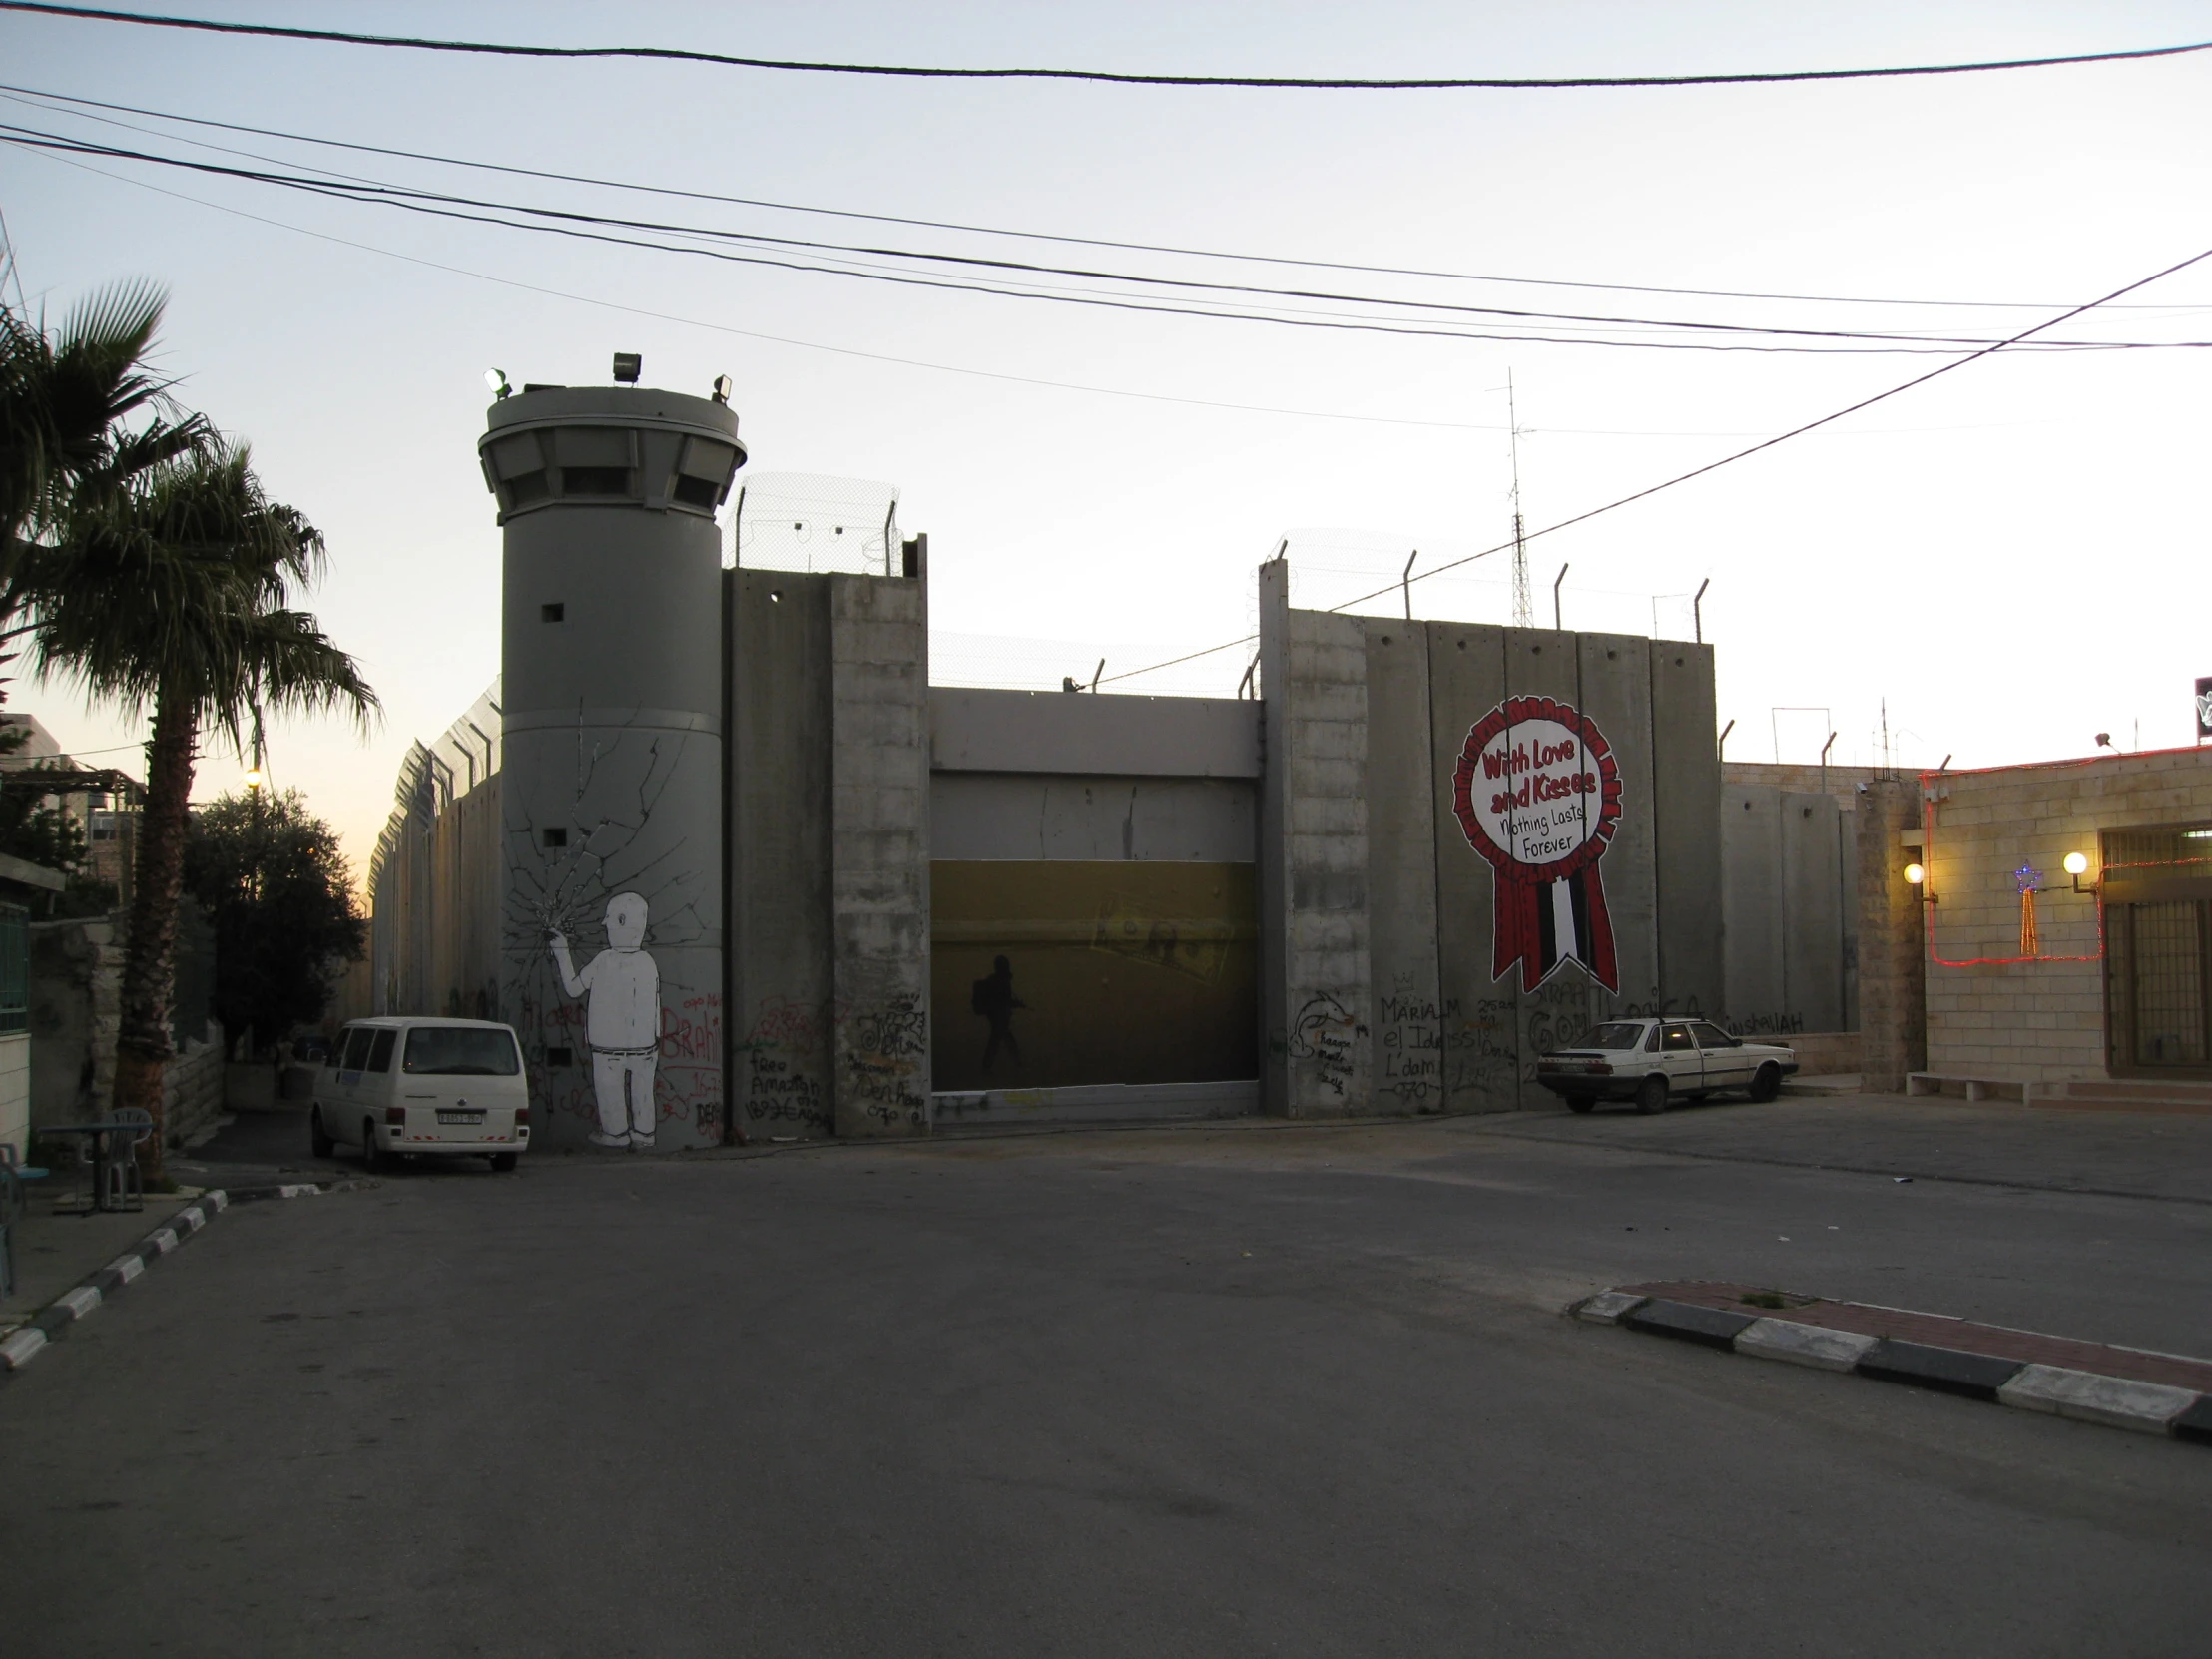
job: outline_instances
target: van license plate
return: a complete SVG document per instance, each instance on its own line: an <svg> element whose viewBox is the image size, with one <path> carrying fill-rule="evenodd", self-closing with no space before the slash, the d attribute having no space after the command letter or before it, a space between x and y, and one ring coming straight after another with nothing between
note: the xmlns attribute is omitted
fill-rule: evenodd
<svg viewBox="0 0 2212 1659"><path fill-rule="evenodd" d="M442 1109L437 1112L437 1121L442 1125L481 1125L486 1118L482 1110L446 1110Z"/></svg>

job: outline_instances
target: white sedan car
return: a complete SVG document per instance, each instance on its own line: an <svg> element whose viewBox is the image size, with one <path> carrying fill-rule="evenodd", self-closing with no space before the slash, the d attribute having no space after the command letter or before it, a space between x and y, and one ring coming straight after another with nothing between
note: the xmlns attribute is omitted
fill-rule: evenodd
<svg viewBox="0 0 2212 1659"><path fill-rule="evenodd" d="M1574 1112L1589 1112L1599 1100L1632 1100L1642 1114L1662 1113L1674 1097L1701 1101L1720 1089L1742 1089L1756 1102L1776 1098L1785 1078L1799 1071L1797 1056L1789 1047L1743 1041L1706 1020L1692 1019L1627 1019L1600 1023L1573 1046L1546 1053L1537 1062L1536 1082L1562 1097Z"/></svg>

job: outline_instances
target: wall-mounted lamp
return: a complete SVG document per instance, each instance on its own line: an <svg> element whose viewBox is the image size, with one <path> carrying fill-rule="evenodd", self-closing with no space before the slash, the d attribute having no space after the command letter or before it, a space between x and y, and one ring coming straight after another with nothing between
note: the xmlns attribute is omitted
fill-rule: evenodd
<svg viewBox="0 0 2212 1659"><path fill-rule="evenodd" d="M2062 866L2072 879L2072 891L2094 895L2095 885L2084 888L2080 879L2089 868L2089 860L2086 854L2076 851L2065 854Z"/></svg>
<svg viewBox="0 0 2212 1659"><path fill-rule="evenodd" d="M1936 902L1936 897L1928 885L1928 872L1925 866L1917 862L1913 862L1906 865L1903 871L1905 879L1920 891L1920 895L1925 902L1932 903Z"/></svg>

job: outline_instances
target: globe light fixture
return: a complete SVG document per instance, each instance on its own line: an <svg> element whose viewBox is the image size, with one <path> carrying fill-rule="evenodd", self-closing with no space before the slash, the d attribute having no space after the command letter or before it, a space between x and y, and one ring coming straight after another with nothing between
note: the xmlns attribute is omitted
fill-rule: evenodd
<svg viewBox="0 0 2212 1659"><path fill-rule="evenodd" d="M2078 876L2086 872L2088 865L2088 860L2085 854L2077 851L2066 854L2063 861L2063 868L2071 875Z"/></svg>
<svg viewBox="0 0 2212 1659"><path fill-rule="evenodd" d="M1926 871L1924 866L1918 862L1908 863L1903 872L1906 880L1911 884L1918 886L1924 885L1926 878Z"/></svg>
<svg viewBox="0 0 2212 1659"><path fill-rule="evenodd" d="M260 767L256 766L248 771L245 777L246 786L250 791L257 792L263 788L265 781L265 776Z"/></svg>

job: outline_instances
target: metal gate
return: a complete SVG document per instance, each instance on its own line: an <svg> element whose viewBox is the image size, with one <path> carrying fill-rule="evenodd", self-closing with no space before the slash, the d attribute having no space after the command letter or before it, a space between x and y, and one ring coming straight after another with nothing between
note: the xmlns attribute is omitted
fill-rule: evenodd
<svg viewBox="0 0 2212 1659"><path fill-rule="evenodd" d="M2108 831L2104 838L2107 1033L2109 1066L2114 1075L2212 1074L2212 831L2202 828Z"/></svg>

